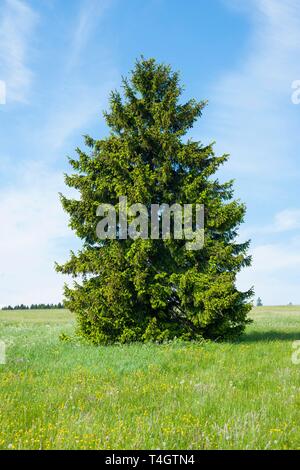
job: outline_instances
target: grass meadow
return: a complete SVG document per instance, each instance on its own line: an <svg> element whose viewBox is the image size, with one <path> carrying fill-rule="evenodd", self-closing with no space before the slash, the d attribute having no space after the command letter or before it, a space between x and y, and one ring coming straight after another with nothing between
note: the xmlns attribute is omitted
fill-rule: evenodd
<svg viewBox="0 0 300 470"><path fill-rule="evenodd" d="M300 339L300 307L260 307L252 311L253 322L239 341L232 343L175 343L160 345L152 344L142 345L138 344L96 347L78 341L62 342L58 336L63 332L72 336L75 328L74 318L67 310L23 311L0 311L0 339L6 343L6 364L0 365L0 449L270 449L300 449L300 366L292 363L292 342Z"/></svg>

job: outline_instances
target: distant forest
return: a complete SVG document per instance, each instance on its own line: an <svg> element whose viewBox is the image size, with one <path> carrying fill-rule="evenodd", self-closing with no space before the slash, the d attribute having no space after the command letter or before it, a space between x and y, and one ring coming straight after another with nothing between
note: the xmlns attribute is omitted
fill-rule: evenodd
<svg viewBox="0 0 300 470"><path fill-rule="evenodd" d="M30 306L22 304L14 306L11 306L11 305L3 307L2 310L27 310L46 309L63 309L64 307L62 303L54 304L45 304L41 303L43 304L31 304Z"/></svg>

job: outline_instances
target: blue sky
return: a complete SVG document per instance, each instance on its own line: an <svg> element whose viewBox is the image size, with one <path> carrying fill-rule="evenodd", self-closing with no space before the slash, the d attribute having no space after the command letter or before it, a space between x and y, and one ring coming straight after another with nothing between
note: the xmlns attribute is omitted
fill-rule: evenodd
<svg viewBox="0 0 300 470"><path fill-rule="evenodd" d="M243 271L238 280L239 288L246 289L252 285L265 304L300 303L300 192L299 188L300 172L300 107L292 103L292 82L300 79L300 4L298 0L188 0L42 0L0 0L0 79L6 83L6 105L0 105L0 208L1 222L0 269L0 305L37 302L53 302L61 300L64 279L53 271L54 260L62 261L67 258L69 249L76 248L78 242L67 226L67 219L58 202L58 191L65 192L62 173L69 170L66 155L74 155L74 147L82 145L82 135L87 133L101 139L107 132L102 116L110 89L119 88L121 75L128 75L136 58L142 54L171 64L173 68L180 71L185 88L184 98L209 99L209 105L192 132L193 138L207 142L216 140L216 151L232 154L230 160L220 172L221 179L235 178L236 197L241 198L248 206L246 221L240 231L242 239L252 238L253 267Z"/></svg>

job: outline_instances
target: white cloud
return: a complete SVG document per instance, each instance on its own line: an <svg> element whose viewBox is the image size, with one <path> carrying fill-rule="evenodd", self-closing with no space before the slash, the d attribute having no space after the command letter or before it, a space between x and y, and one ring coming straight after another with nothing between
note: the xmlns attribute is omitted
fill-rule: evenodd
<svg viewBox="0 0 300 470"><path fill-rule="evenodd" d="M274 227L275 231L288 231L296 229L300 227L300 209L287 209L285 210L280 212L276 214L275 219Z"/></svg>
<svg viewBox="0 0 300 470"><path fill-rule="evenodd" d="M295 267L300 267L300 257L299 246L289 243L285 245L280 243L278 244L272 244L260 245L254 248L252 252L253 258L253 268L256 273L264 272L269 273L273 273L277 270L286 269L291 269Z"/></svg>
<svg viewBox="0 0 300 470"><path fill-rule="evenodd" d="M237 284L240 289L246 290L252 285L254 285L256 296L262 296L265 305L280 305L290 303L299 304L300 266L300 248L299 241L295 241L289 240L286 244L282 243L272 243L256 246L251 251L253 258L251 267L244 270L239 274Z"/></svg>
<svg viewBox="0 0 300 470"><path fill-rule="evenodd" d="M227 3L241 8L251 21L252 25L251 39L244 48L245 56L234 70L224 74L212 88L210 100L212 111L211 119L213 131L218 135L217 141L222 145L221 151L230 151L231 159L226 167L231 172L262 177L279 180L284 176L293 175L298 171L295 166L300 140L300 135L295 115L296 106L291 103L292 82L300 77L300 64L298 59L300 52L300 5L298 0L251 0L247 2L234 0Z"/></svg>
<svg viewBox="0 0 300 470"><path fill-rule="evenodd" d="M113 86L113 82L108 79L106 83L105 81L97 88L78 87L74 90L69 91L68 96L62 94L62 99L57 101L55 105L50 106L49 112L46 121L43 125L37 138L46 148L51 158L53 158L53 153L61 148L69 137L76 131L81 131L80 134L84 133L83 129L98 114L101 118L101 110L106 102L109 92Z"/></svg>
<svg viewBox="0 0 300 470"><path fill-rule="evenodd" d="M292 209L290 207L275 214L272 222L268 224L256 226L245 226L241 228L239 236L241 240L247 238L256 238L259 236L270 236L284 233L285 232L290 232L296 230L300 228L300 209L296 208Z"/></svg>
<svg viewBox="0 0 300 470"><path fill-rule="evenodd" d="M67 216L63 211L59 202L58 191L62 190L66 194L62 175L51 171L41 164L29 163L17 169L14 186L7 186L1 190L0 195L1 242L0 249L0 305L37 302L53 302L62 300L62 279L54 270L54 260L59 261L68 256L69 249L74 243L74 236L68 226Z"/></svg>
<svg viewBox="0 0 300 470"><path fill-rule="evenodd" d="M7 86L7 101L27 102L28 95L33 76L32 70L30 68L27 61L32 35L37 19L36 13L30 8L26 2L19 0L4 0L0 12L0 78L6 82Z"/></svg>
<svg viewBox="0 0 300 470"><path fill-rule="evenodd" d="M292 209L288 208L275 214L273 221L269 224L243 229L240 234L240 239L251 238L255 243L251 248L252 262L252 266L243 270L238 277L238 285L242 290L246 290L253 284L256 294L264 298L264 303L272 305L279 304L286 304L291 301L296 304L300 303L299 287L300 285L300 240L297 231L300 227L300 209Z"/></svg>
<svg viewBox="0 0 300 470"><path fill-rule="evenodd" d="M70 69L78 63L82 54L90 39L99 21L111 4L111 0L83 0L78 16L73 34L72 33L71 44L72 44L70 56L67 64L67 68Z"/></svg>
<svg viewBox="0 0 300 470"><path fill-rule="evenodd" d="M117 72L107 48L100 44L97 49L103 53L97 60L97 70L95 72L91 63L87 73L74 72L73 68L82 64L86 48L91 45L94 32L105 12L112 5L112 0L85 0L80 3L80 7L70 39L70 47L66 52L66 65L57 76L56 89L53 98L47 109L47 116L45 122L41 125L40 138L52 159L55 152L62 147L68 138L77 130L84 134L84 129L98 114L101 118L101 111L105 106L110 92L115 86ZM102 69L101 81L98 78L99 68Z"/></svg>
<svg viewBox="0 0 300 470"><path fill-rule="evenodd" d="M40 115L38 125L33 128L32 121L24 122L23 134L30 136L30 140L24 146L24 153L32 155L29 163L19 163L15 154L0 160L0 168L5 176L10 175L0 193L0 216L2 221L0 253L0 305L21 303L56 302L62 300L62 287L67 278L56 273L54 269L54 260L61 262L68 258L69 250L79 246L79 242L68 227L68 219L61 207L58 196L59 191L68 194L63 181L62 171L55 172L51 166L60 153L61 149L77 130L81 135L96 116L100 116L110 90L114 87L115 67L103 59L102 63L104 72L99 83L96 75L91 81L89 75L71 72L70 65L74 66L80 64L84 50L90 41L94 23L92 5L97 6L103 3L92 0L89 4L88 17L81 19L75 33L75 40L71 42L71 50L62 50L66 65L63 69L57 70L52 97L45 109L45 114ZM25 47L33 22L28 21L28 27L25 34L15 35L22 45L22 67L17 67L17 59L10 71L12 77L23 72L23 86L11 86L18 81L10 79L11 99L25 99L32 75L25 65ZM6 0L7 4L2 16L12 25L11 8L19 9L24 23L31 17L32 11L18 0ZM73 57L73 63L68 63L69 56ZM101 66L98 60L97 66Z"/></svg>
<svg viewBox="0 0 300 470"><path fill-rule="evenodd" d="M300 145L299 118L300 108L291 103L293 81L300 79L300 63L297 59L300 54L300 4L298 0L225 0L227 4L240 10L247 18L251 25L251 37L242 47L243 55L234 69L224 74L212 88L210 99L210 113L212 138L217 138L219 152L228 151L232 156L223 171L245 183L239 189L244 199L245 194L250 201L263 201L262 207L252 207L251 219L264 216L267 221L272 210L276 211L276 202L286 195L289 185L294 184L299 176L298 158ZM238 286L245 291L253 284L257 295L261 296L265 304L299 303L300 267L300 244L292 231L300 228L300 209L290 207L275 214L273 221L262 225L246 226L241 231L241 239L252 238L253 266L243 270L238 277Z"/></svg>

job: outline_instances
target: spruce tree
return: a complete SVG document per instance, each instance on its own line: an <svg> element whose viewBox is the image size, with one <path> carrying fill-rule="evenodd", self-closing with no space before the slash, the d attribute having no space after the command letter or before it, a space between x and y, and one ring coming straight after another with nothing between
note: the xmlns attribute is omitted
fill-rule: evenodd
<svg viewBox="0 0 300 470"><path fill-rule="evenodd" d="M251 308L249 301L253 291L240 292L235 285L237 273L251 261L247 253L249 242L240 243L236 241L238 227L243 221L246 206L233 198L233 181L222 183L214 176L219 167L227 161L228 155L216 156L212 144L206 145L185 137L201 114L207 102L192 99L185 103L180 102L182 91L178 73L174 73L169 66L141 58L135 65L129 79L123 79L123 93L111 92L109 111L104 114L111 133L107 137L97 140L85 135L86 150L76 149L77 157L69 159L74 172L65 176L66 185L78 191L78 198L71 199L61 195L62 206L70 218L70 226L83 241L82 249L77 253L71 252L69 261L62 265L56 265L56 270L75 277L73 287L65 286L66 307L77 315L79 333L96 344L137 341L162 341L175 338L190 339L204 338L219 339L232 338L241 334L248 322L247 314ZM98 205L102 203L113 204L118 211L119 196L127 196L128 204L143 203L149 209L151 204L205 204L205 243L203 249L190 251L185 248L185 240L165 239L115 239L99 240L95 229L100 218L95 216Z"/></svg>

